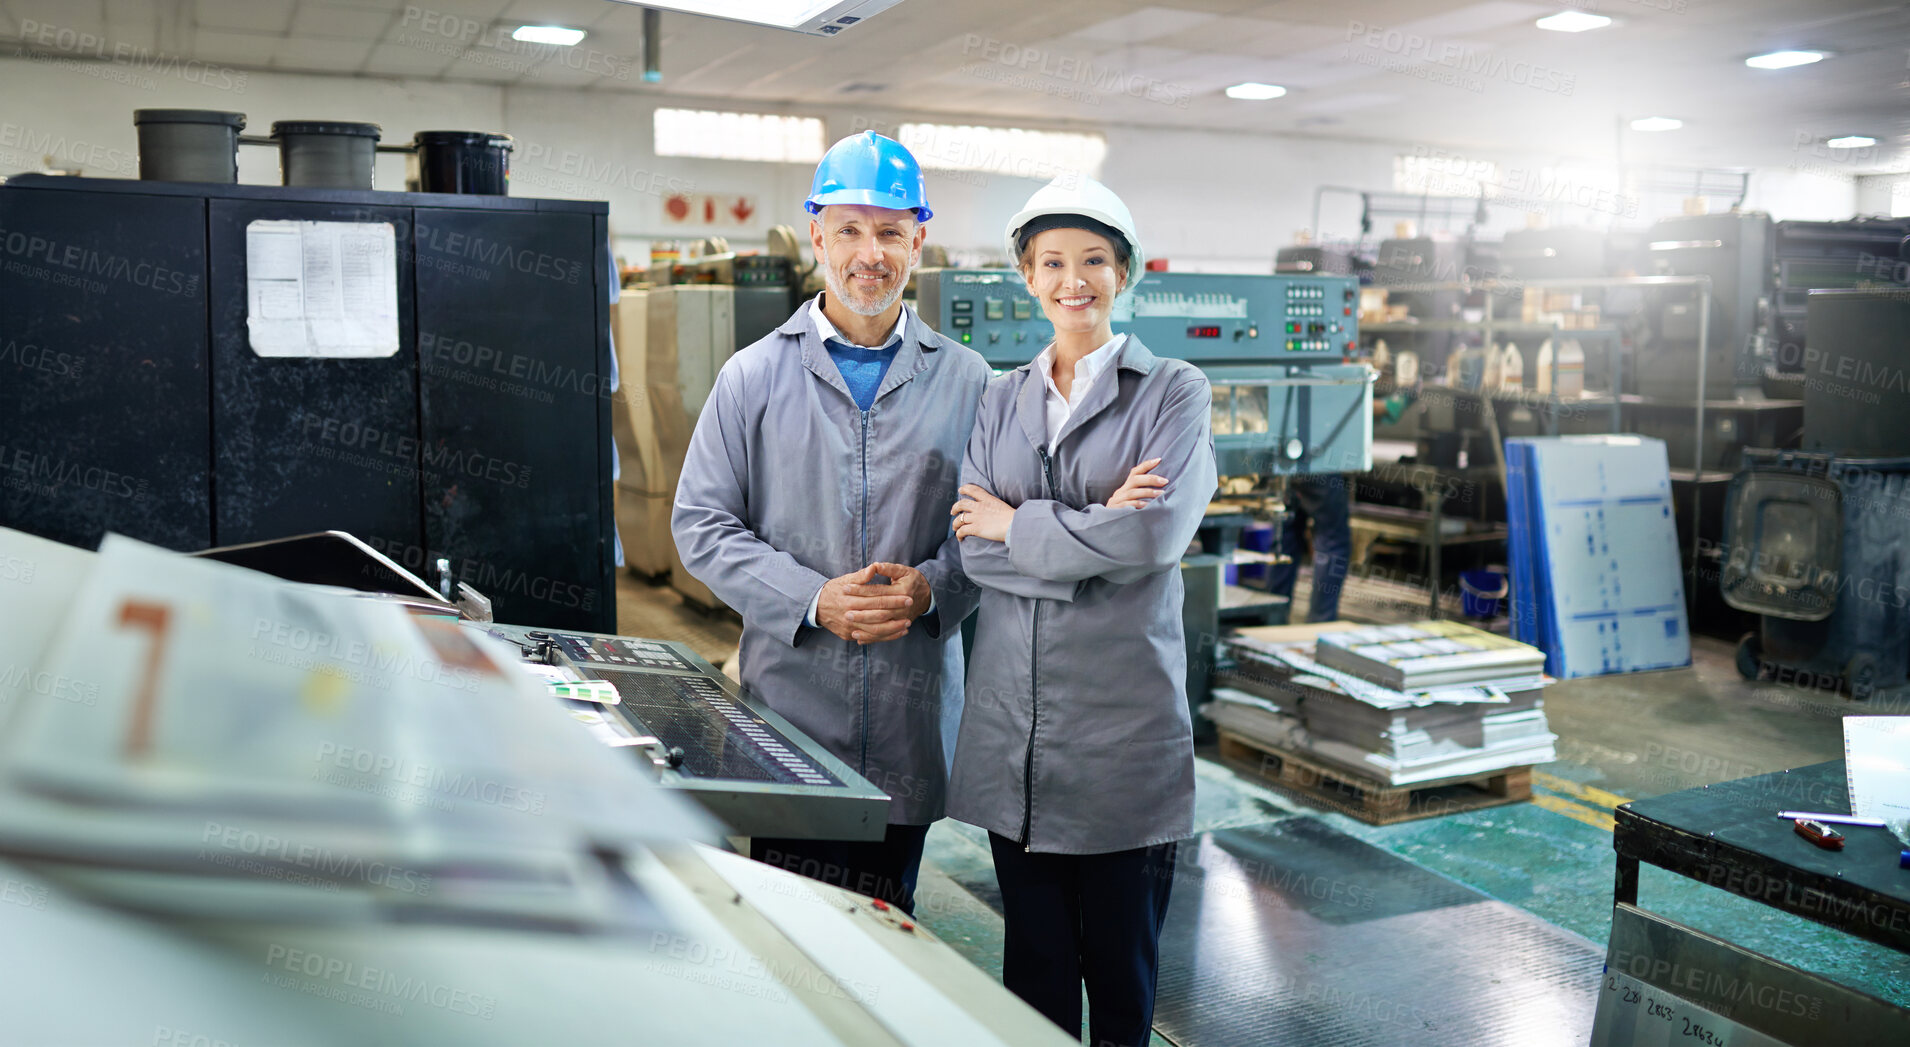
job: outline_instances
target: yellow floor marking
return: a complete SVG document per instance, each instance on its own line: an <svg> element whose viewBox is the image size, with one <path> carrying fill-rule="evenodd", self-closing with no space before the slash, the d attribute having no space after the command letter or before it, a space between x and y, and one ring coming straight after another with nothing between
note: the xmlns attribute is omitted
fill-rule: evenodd
<svg viewBox="0 0 1910 1047"><path fill-rule="evenodd" d="M1532 773L1533 784L1607 809L1631 802L1628 798L1592 786L1584 785L1534 769Z"/></svg>
<svg viewBox="0 0 1910 1047"><path fill-rule="evenodd" d="M1544 809L1555 812L1608 832L1613 831L1615 823L1613 816L1607 811L1596 810L1565 798L1544 793L1534 792L1530 802Z"/></svg>

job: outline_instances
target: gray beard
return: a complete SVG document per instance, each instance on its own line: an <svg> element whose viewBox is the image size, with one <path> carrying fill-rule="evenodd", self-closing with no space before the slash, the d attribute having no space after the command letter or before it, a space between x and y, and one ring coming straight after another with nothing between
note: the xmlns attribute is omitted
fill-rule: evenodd
<svg viewBox="0 0 1910 1047"><path fill-rule="evenodd" d="M826 287L834 300L855 314L867 317L881 316L899 301L906 287L908 273L906 269L902 271L892 290L876 306L863 306L858 298L847 291L837 270L830 261L825 247L823 263Z"/></svg>

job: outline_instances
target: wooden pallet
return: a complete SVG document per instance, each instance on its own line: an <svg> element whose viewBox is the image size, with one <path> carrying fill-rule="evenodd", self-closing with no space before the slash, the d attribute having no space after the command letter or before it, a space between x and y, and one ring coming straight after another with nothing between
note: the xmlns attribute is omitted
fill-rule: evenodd
<svg viewBox="0 0 1910 1047"><path fill-rule="evenodd" d="M1390 785L1281 748L1220 729L1219 746L1222 757L1235 768L1310 801L1373 824L1387 824L1524 801L1531 797L1531 765L1397 786Z"/></svg>

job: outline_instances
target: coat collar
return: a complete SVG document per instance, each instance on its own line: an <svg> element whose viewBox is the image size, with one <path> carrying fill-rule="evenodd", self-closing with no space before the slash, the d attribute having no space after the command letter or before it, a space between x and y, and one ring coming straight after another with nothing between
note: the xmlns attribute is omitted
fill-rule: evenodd
<svg viewBox="0 0 1910 1047"><path fill-rule="evenodd" d="M910 313L901 340L892 351L896 354L875 396L875 403L928 368L928 354L940 350L933 334L909 305L904 303L902 307ZM802 365L823 381L853 399L834 361L829 357L810 312L811 300L805 300L785 323L777 328L778 333L799 339Z"/></svg>
<svg viewBox="0 0 1910 1047"><path fill-rule="evenodd" d="M1071 415L1052 441L1057 447L1062 439L1076 430L1112 404L1118 390L1118 372L1125 369L1143 375L1149 374L1159 360L1130 332L1118 351L1118 358L1109 370L1117 372L1115 381L1096 381L1083 402ZM1033 361L1018 368L1021 385L1016 402L1017 415L1024 434L1036 448L1049 446L1046 418L1046 384L1040 375L1034 374Z"/></svg>

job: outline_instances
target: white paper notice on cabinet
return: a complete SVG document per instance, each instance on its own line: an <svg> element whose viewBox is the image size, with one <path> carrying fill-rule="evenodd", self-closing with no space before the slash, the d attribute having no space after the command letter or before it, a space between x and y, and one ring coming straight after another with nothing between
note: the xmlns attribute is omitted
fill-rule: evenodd
<svg viewBox="0 0 1910 1047"><path fill-rule="evenodd" d="M395 230L390 223L257 220L248 223L246 236L249 345L259 357L377 358L393 356L399 348Z"/></svg>

